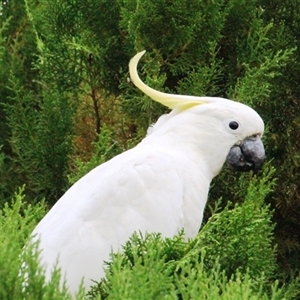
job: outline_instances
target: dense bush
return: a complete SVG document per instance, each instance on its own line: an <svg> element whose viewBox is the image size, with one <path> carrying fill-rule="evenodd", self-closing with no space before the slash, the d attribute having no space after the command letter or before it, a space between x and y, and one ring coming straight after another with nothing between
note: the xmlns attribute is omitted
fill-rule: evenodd
<svg viewBox="0 0 300 300"><path fill-rule="evenodd" d="M271 299L275 300L296 299L299 295L297 280L281 287L277 279L276 248L273 244L273 232L272 213L263 200L274 187L274 169L266 168L261 180L254 175L246 189L246 197L243 203L234 205L230 202L221 212L217 203L213 209L213 215L204 226L196 238L185 241L182 233L171 239L162 239L158 233L144 236L136 232L124 246L121 253L112 254L111 261L107 262L106 276L85 295L84 290L79 290L76 299L210 299ZM32 229L45 212L46 208L43 203L32 206L24 203L24 188L14 195L11 205L5 205L0 214L0 248L1 256L0 299L72 299L64 287L59 284L60 275L59 270L55 271L50 282L44 282L44 272L38 264L38 253L35 245L25 247L28 236ZM239 184L243 184L241 179Z"/></svg>
<svg viewBox="0 0 300 300"><path fill-rule="evenodd" d="M128 80L128 61L137 51L148 49L140 65L140 72L146 83L157 89L175 93L229 97L250 105L262 115L267 127L264 139L268 159L275 168L276 185L265 200L274 211L275 233L274 244L278 244L277 261L282 282L286 282L299 271L300 264L299 257L300 244L299 229L300 204L299 190L300 140L299 136L300 58L300 13L297 1L291 0L220 0L216 1L188 0L177 1L149 0L140 1L134 0L65 0L20 0L2 0L0 6L0 206L11 199L17 188L26 183L27 200L33 204L45 199L48 206L52 206L70 185L90 168L135 145L144 135L148 126L167 110L140 93ZM209 198L211 205L222 197L220 207L228 211L228 200L239 207L247 196L247 188L252 179L251 174L240 175L224 170L214 181ZM211 215L207 210L206 219Z"/></svg>

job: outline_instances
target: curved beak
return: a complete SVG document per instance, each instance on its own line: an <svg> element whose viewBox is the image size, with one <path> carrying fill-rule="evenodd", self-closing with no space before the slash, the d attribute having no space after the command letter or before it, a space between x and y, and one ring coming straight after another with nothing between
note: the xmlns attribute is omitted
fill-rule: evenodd
<svg viewBox="0 0 300 300"><path fill-rule="evenodd" d="M260 137L256 135L247 138L239 144L235 144L230 150L227 156L226 161L229 166L234 169L238 171L251 171L249 170L257 171L261 168L265 158L265 152L263 144Z"/></svg>

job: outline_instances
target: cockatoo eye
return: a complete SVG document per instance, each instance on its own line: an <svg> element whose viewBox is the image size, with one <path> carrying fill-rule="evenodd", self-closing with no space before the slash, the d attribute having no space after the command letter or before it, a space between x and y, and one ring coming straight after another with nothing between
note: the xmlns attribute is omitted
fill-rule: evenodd
<svg viewBox="0 0 300 300"><path fill-rule="evenodd" d="M239 125L238 122L234 121L231 121L229 124L230 129L234 130L238 129Z"/></svg>

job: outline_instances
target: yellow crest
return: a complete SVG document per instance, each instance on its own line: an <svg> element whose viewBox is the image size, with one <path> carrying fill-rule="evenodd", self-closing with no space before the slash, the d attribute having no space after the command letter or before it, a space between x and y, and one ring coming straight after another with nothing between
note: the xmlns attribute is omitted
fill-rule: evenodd
<svg viewBox="0 0 300 300"><path fill-rule="evenodd" d="M138 53L130 60L129 67L130 76L132 81L135 85L137 87L147 95L156 101L172 109L179 109L183 110L196 105L211 103L216 102L221 98L207 97L202 97L183 95L170 94L161 92L154 89L150 87L143 83L139 77L137 70L137 66L140 59L145 53L147 51L143 51Z"/></svg>

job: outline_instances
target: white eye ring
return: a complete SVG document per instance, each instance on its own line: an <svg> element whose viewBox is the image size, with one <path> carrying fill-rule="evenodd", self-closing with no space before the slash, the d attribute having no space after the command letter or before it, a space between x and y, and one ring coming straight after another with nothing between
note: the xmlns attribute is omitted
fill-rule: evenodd
<svg viewBox="0 0 300 300"><path fill-rule="evenodd" d="M229 132L233 134L239 134L242 129L241 122L235 118L230 118L224 121L224 125Z"/></svg>

